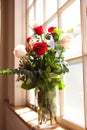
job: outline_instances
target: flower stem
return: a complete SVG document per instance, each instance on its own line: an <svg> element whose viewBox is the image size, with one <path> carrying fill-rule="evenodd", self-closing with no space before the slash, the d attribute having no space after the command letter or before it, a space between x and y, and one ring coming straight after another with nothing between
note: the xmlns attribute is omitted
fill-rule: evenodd
<svg viewBox="0 0 87 130"><path fill-rule="evenodd" d="M41 36L41 41L43 42L44 41L42 37L42 33L40 36Z"/></svg>

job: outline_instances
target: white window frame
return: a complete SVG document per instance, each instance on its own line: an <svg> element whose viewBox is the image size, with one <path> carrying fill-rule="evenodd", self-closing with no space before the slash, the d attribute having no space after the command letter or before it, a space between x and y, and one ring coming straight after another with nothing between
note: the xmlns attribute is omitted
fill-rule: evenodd
<svg viewBox="0 0 87 130"><path fill-rule="evenodd" d="M87 42L86 44L87 38L87 0L80 0L81 10L81 21L82 37L82 52L83 58L82 56L83 66L83 74L84 90L84 107L85 123L85 128L87 128L87 86L86 88L87 84L87 79L86 81L87 77ZM17 45L17 43L25 43L25 39L27 35L27 29L26 31L27 26L26 21L27 21L26 19L26 15L24 14L27 14L26 9L27 5L26 7L27 0L15 0L15 45ZM19 85L21 84L16 82L16 77L14 81L14 83L15 89L14 87L15 97L14 102L15 106L22 105L26 105L26 91L21 89L19 86L21 86ZM44 23L44 24L46 27L48 23L54 18L55 18L56 14L61 13L61 11L62 11L75 1L76 0L70 0L68 1L67 1L65 5L61 8L50 18L49 19L49 20ZM63 120L60 120L60 123L63 123L65 126L69 126L70 128L70 124L67 124L69 123ZM61 28L61 18L60 16L58 20L59 24L58 26ZM18 65L18 61L19 60L15 59L15 67L19 66ZM62 108L64 107L63 104L63 93L62 96ZM74 127L72 124L72 128L77 128L76 124ZM45 7L44 8L44 15L45 13L46 15ZM45 21L45 14L44 16L44 20L43 22ZM44 0L44 2L45 4L45 0ZM63 114L63 109L62 112ZM61 0L57 0L59 1ZM18 21L19 20L21 21Z"/></svg>

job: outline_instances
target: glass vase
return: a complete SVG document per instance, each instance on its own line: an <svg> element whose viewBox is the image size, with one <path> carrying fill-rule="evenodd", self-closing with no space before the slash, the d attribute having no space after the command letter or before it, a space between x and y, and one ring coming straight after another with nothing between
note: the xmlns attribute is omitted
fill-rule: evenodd
<svg viewBox="0 0 87 130"><path fill-rule="evenodd" d="M38 123L40 127L44 127L48 128L49 127L53 127L54 125L55 120L56 108L55 99L56 95L56 91L55 90L51 90L43 89L44 90L39 90L38 93Z"/></svg>

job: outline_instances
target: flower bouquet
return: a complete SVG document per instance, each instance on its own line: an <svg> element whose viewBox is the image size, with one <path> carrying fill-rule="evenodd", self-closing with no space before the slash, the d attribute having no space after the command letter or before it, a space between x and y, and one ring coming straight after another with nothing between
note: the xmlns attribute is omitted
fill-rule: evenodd
<svg viewBox="0 0 87 130"><path fill-rule="evenodd" d="M71 41L71 37L69 34L65 34L62 30L56 27L49 27L47 33L45 33L45 29L44 26L36 26L36 24L33 28L34 33L31 37L27 37L26 40L26 46L22 44L23 45L17 45L17 46L14 50L14 54L18 59L19 57L19 67L14 69L9 69L11 68L5 69L0 71L0 74L18 74L17 81L22 81L21 84L21 88L28 90L35 88L38 92L38 111L40 115L39 118L39 124L43 124L41 123L44 122L46 123L49 118L51 125L52 123L52 119L55 112L55 105L54 100L55 94L54 90L57 89L61 90L64 89L65 85L63 81L63 74L66 74L64 73L69 72L68 65L65 60L64 57L64 53L66 50ZM49 116L46 115L48 114Z"/></svg>

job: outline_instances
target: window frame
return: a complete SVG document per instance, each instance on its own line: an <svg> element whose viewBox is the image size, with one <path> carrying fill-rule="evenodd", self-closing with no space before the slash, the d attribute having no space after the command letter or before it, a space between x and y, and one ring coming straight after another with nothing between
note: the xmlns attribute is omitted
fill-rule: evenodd
<svg viewBox="0 0 87 130"><path fill-rule="evenodd" d="M80 1L81 5L80 3L81 13L81 27L82 31L81 29L82 33L82 52L83 58L82 56L83 64L83 76L84 90L84 108L85 122L85 128L87 128L87 79L86 81L87 77L87 41L86 43L87 39L87 29L86 31L87 25L87 0L84 1L84 2L81 0Z"/></svg>
<svg viewBox="0 0 87 130"><path fill-rule="evenodd" d="M86 81L87 77L87 43L86 45L87 37L87 29L86 31L87 25L87 7L86 9L87 4L87 0L84 0L84 2L81 0L80 0L81 16L81 23L82 39L82 56L76 58L72 58L74 59L67 61L69 62L73 62L79 60L83 59L82 60L83 66L83 74L84 90L84 107L85 123L85 128L87 128L87 101L86 103L87 99L87 94L86 96L87 90L87 79ZM24 40L27 35L27 25L26 23L27 19L27 0L22 1L20 0L20 4L22 2L21 10L22 12L22 16L20 13L22 20L24 19L23 6L25 6L24 12L26 13L26 17L24 22L21 21L17 23L17 25L15 24L15 46L17 42L20 41L24 42ZM72 4L75 0L70 0L65 3L62 7L58 7L58 9L46 22L45 19L46 15L45 6L45 2L47 1L43 0L44 6L43 10L44 14L43 22L45 27L50 23L50 21L56 17L56 14L58 17L58 27L61 28L61 15L59 16L65 9ZM19 84L17 85L15 80L14 86L15 84L15 105L24 105L26 104L26 100L27 96L26 91L22 91L21 89L17 87ZM21 22L22 32L23 34L20 37L19 36L17 41L16 38L16 37L19 32L21 35L21 31L20 31L17 33L18 30L17 29L18 24L20 24ZM63 121L61 117L60 120L58 116L58 120L61 124L62 122L65 126L69 126L70 128L70 123L64 120ZM64 105L64 100L63 96L65 95L61 94L61 105L64 109L63 103ZM79 126L72 124L71 128L75 128L79 127L79 130L82 129ZM17 12L15 12L15 22L16 24L17 19L17 15L16 17ZM32 2L31 7L34 5L35 5L36 0L33 0L33 4ZM18 4L15 4L16 10L17 8L19 12L19 9ZM19 93L17 97L16 93L18 90L20 93L20 95ZM34 20L36 16L35 15L34 13ZM57 2L60 2L60 0L57 0ZM61 115L63 114L63 110L62 109L62 113ZM26 31L24 31L24 34L23 31L23 30L26 30ZM15 1L19 2L16 0L15 0ZM16 60L15 63L17 62ZM18 100L19 97L19 102ZM29 9L28 10L29 12ZM35 13L35 10L34 11Z"/></svg>

